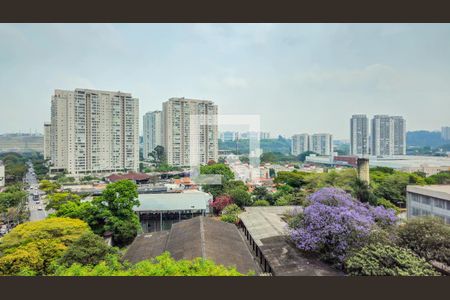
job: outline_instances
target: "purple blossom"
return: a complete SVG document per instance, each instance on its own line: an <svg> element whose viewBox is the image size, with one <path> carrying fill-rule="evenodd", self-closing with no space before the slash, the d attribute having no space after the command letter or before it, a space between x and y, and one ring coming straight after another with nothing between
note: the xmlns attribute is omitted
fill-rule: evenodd
<svg viewBox="0 0 450 300"><path fill-rule="evenodd" d="M309 197L310 205L304 209L302 221L298 227L290 229L290 235L298 248L305 251L317 252L325 255L326 258L337 263L342 263L347 253L348 249L356 247L361 247L375 225L386 226L394 224L396 220L395 213L391 210L387 210L383 207L373 207L353 199L351 195L340 189L334 188L322 188Z"/></svg>

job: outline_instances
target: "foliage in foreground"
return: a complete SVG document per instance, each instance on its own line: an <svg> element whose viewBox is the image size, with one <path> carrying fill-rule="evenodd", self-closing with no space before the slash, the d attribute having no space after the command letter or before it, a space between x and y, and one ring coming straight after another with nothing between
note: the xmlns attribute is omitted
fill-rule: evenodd
<svg viewBox="0 0 450 300"><path fill-rule="evenodd" d="M446 225L443 221L437 218L429 217L423 217L421 218L415 218L410 220L405 224L399 228L398 232L400 245L411 250L420 256L428 260L435 260L450 265L450 226Z"/></svg>
<svg viewBox="0 0 450 300"><path fill-rule="evenodd" d="M1 240L0 247L0 275L18 275L25 272L29 275L45 275L51 273L52 266L63 254L67 247L80 237L84 233L89 231L88 225L84 222L80 220L65 218L51 218L40 221L29 222L19 225L15 228Z"/></svg>
<svg viewBox="0 0 450 300"><path fill-rule="evenodd" d="M200 258L189 260L181 260L177 261L172 258L167 251L161 255L151 260L142 261L133 265L119 262L117 256L110 255L107 260L101 262L95 266L87 265L74 264L69 267L61 266L56 270L55 275L60 276L243 276L235 268L216 265L213 261Z"/></svg>
<svg viewBox="0 0 450 300"><path fill-rule="evenodd" d="M345 261L345 268L348 274L353 275L378 276L426 276L439 275L433 268L431 265L408 249L405 249L397 246L378 244L369 244L358 251Z"/></svg>

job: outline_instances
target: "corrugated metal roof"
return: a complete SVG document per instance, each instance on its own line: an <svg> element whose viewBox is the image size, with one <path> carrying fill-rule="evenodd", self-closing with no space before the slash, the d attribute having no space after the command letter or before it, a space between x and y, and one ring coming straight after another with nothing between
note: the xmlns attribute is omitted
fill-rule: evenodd
<svg viewBox="0 0 450 300"><path fill-rule="evenodd" d="M168 211L191 210L206 210L208 206L209 200L211 200L212 196L206 193L198 191L186 191L181 193L170 193L148 194L139 194L140 205L134 208L134 211L140 211L138 212L149 211Z"/></svg>

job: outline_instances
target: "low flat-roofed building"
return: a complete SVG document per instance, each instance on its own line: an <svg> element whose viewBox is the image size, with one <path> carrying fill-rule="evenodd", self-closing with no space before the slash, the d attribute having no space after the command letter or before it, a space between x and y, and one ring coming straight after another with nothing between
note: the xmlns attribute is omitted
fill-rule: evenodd
<svg viewBox="0 0 450 300"><path fill-rule="evenodd" d="M283 214L291 213L295 210L301 211L303 209L299 206L271 206L269 207L246 207L244 212L239 215L240 221L239 225L258 259L263 270L270 273L275 276L335 276L343 274L315 258L305 257L288 239L287 224L282 218Z"/></svg>
<svg viewBox="0 0 450 300"><path fill-rule="evenodd" d="M407 185L407 219L419 216L427 216L429 215L438 217L448 224L450 224L450 185L429 185L425 186L411 185Z"/></svg>
<svg viewBox="0 0 450 300"><path fill-rule="evenodd" d="M212 260L217 264L223 265L229 267L234 266L240 272L245 274L251 271L257 274L261 271L254 259L246 242L235 225L227 223L207 217L200 216L192 219L183 221L172 226L171 230L167 230L159 232L146 233L138 236L130 246L124 256L124 259L134 263L160 255L167 250L175 260L184 259L193 259L199 257Z"/></svg>
<svg viewBox="0 0 450 300"><path fill-rule="evenodd" d="M172 226L175 223L198 216L204 216L210 213L209 204L212 199L212 195L196 190L188 190L177 193L139 194L140 206L133 208L138 215L144 232L152 232L156 231L169 230Z"/></svg>

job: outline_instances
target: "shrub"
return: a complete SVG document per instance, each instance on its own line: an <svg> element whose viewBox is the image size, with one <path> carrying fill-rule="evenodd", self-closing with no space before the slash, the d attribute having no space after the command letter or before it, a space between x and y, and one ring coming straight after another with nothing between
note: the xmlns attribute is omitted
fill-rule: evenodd
<svg viewBox="0 0 450 300"><path fill-rule="evenodd" d="M266 200L256 200L253 204L253 206L270 206L270 203Z"/></svg>
<svg viewBox="0 0 450 300"><path fill-rule="evenodd" d="M211 206L216 214L220 214L223 209L227 206L234 203L231 197L227 195L222 195L217 197L212 201Z"/></svg>
<svg viewBox="0 0 450 300"><path fill-rule="evenodd" d="M420 218L415 218L408 221L398 229L399 243L402 246L410 249L417 254L427 260L436 260L450 265L450 227L437 218L427 217Z"/></svg>
<svg viewBox="0 0 450 300"><path fill-rule="evenodd" d="M238 215L241 211L241 210L236 204L233 204L229 205L223 209L221 217L221 220L225 222L232 223L236 224L238 221L239 220Z"/></svg>
<svg viewBox="0 0 450 300"><path fill-rule="evenodd" d="M251 195L246 191L242 189L238 188L228 191L229 196L232 198L234 203L240 207L248 206L252 204Z"/></svg>
<svg viewBox="0 0 450 300"><path fill-rule="evenodd" d="M382 276L427 276L438 275L438 273L434 271L431 265L408 249L405 249L397 246L378 244L371 244L364 247L348 258L345 262L345 270L351 275Z"/></svg>
<svg viewBox="0 0 450 300"><path fill-rule="evenodd" d="M293 200L293 196L289 194L282 196L275 201L275 205L278 206L284 206L289 205L292 200Z"/></svg>
<svg viewBox="0 0 450 300"><path fill-rule="evenodd" d="M97 264L101 261L105 260L107 255L116 253L115 249L107 245L101 237L91 232L85 232L81 237L71 244L60 260L60 264L68 266L77 263L84 265L93 265Z"/></svg>
<svg viewBox="0 0 450 300"><path fill-rule="evenodd" d="M310 205L304 209L303 216L290 231L290 236L298 248L305 251L314 252L321 254L323 259L336 264L341 265L350 249L363 247L369 238L371 231L379 225L386 228L394 224L396 220L395 213L391 210L387 210L382 207L373 208L354 199L347 193L340 189L334 188L324 188L309 196Z"/></svg>
<svg viewBox="0 0 450 300"><path fill-rule="evenodd" d="M377 201L377 205L382 206L387 209L393 209L397 215L400 211L399 207L398 207L391 202L387 200L384 198L378 198Z"/></svg>
<svg viewBox="0 0 450 300"><path fill-rule="evenodd" d="M196 258L192 260L174 260L167 251L161 255L153 259L145 260L132 265L127 263L121 263L117 256L110 255L106 261L103 261L94 266L89 265L83 266L77 263L69 267L61 266L56 270L55 275L60 276L243 276L233 267L226 267L222 265L215 264L213 261L201 258Z"/></svg>

